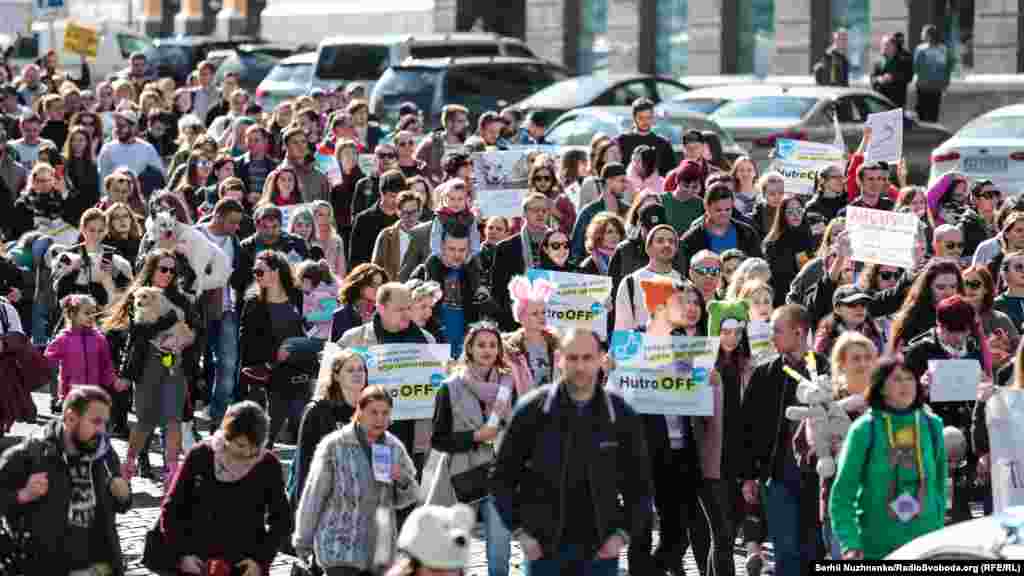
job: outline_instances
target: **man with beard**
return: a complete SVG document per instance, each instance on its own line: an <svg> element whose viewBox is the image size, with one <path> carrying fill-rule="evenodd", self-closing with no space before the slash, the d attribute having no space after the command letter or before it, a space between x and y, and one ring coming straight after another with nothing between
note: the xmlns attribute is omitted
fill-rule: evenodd
<svg viewBox="0 0 1024 576"><path fill-rule="evenodd" d="M75 386L65 398L62 417L49 423L39 434L8 449L0 459L0 481L6 493L4 509L8 518L23 517L29 534L27 574L108 574L123 576L124 572L120 541L115 522L116 514L127 512L131 504L131 488L122 471L120 462L109 442L106 430L110 417L111 399L107 392L95 386Z"/></svg>
<svg viewBox="0 0 1024 576"><path fill-rule="evenodd" d="M137 114L130 110L120 110L114 113L115 127L115 139L103 145L98 156L98 162L101 180L120 167L126 167L136 174L142 174L147 167L151 166L162 175L166 175L164 165L157 151L152 145L136 137L136 129L138 122Z"/></svg>
<svg viewBox="0 0 1024 576"><path fill-rule="evenodd" d="M261 205L254 214L256 233L240 243L241 255L239 266L245 276L244 281L241 285L248 286L252 283L252 271L256 255L265 250L273 250L283 253L291 264L295 265L307 258L308 248L303 239L292 235L282 230L282 214L279 207L272 205ZM235 279L232 279L232 285L236 285Z"/></svg>
<svg viewBox="0 0 1024 576"><path fill-rule="evenodd" d="M615 303L615 330L630 331L644 325L649 321L650 313L647 309L640 285L641 281L657 278L666 278L674 280L681 280L681 275L673 266L679 243L678 235L673 227L667 224L659 224L652 227L645 237L645 247L649 260L645 266L627 275L618 286Z"/></svg>
<svg viewBox="0 0 1024 576"><path fill-rule="evenodd" d="M398 155L393 144L379 144L374 150L376 165L376 173L364 177L356 184L351 203L351 214L353 221L357 215L371 207L377 201L381 175L393 169L398 169Z"/></svg>
<svg viewBox="0 0 1024 576"><path fill-rule="evenodd" d="M614 141L620 149L623 159L630 159L635 148L641 144L649 146L655 149L657 153L657 164L659 176L667 176L677 165L675 153L670 142L665 138L653 132L653 128L655 117L655 105L653 101L647 98L637 98L632 105L633 129L614 138Z"/></svg>
<svg viewBox="0 0 1024 576"><path fill-rule="evenodd" d="M416 151L416 159L427 163L429 176L435 185L443 181L443 174L442 161L447 147L461 147L465 142L467 137L469 124L469 110L463 106L451 104L442 108L441 119L442 129L431 133L429 137L424 139Z"/></svg>
<svg viewBox="0 0 1024 576"><path fill-rule="evenodd" d="M571 253L573 258L581 260L586 257L585 249L586 231L594 217L601 212L609 211L621 216L628 208L622 201L626 186L626 168L619 162L610 162L603 167L600 176L600 183L598 187L601 193L598 198L584 206L577 218L572 232L571 243Z"/></svg>
<svg viewBox="0 0 1024 576"><path fill-rule="evenodd" d="M685 262L689 262L692 257L699 252L706 249L718 254L730 249L739 249L749 257L758 257L762 255L760 238L754 229L733 217L733 207L734 195L727 185L719 183L711 186L705 194L704 201L705 212L704 216L696 220L691 227L681 238L681 249Z"/></svg>
<svg viewBox="0 0 1024 576"><path fill-rule="evenodd" d="M499 139L503 123L500 116L495 111L486 111L479 117L477 133L466 140L465 144L467 149L472 152L482 152L494 150L503 150L507 149L507 145Z"/></svg>

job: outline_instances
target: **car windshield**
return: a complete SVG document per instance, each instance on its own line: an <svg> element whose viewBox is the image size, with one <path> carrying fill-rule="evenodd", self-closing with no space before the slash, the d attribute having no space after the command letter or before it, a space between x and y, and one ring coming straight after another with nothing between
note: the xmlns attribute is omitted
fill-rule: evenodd
<svg viewBox="0 0 1024 576"><path fill-rule="evenodd" d="M958 138L1012 138L1017 139L1024 138L1024 116L1002 116L995 116L978 118L965 126L957 133Z"/></svg>
<svg viewBox="0 0 1024 576"><path fill-rule="evenodd" d="M300 84L308 82L311 76L313 68L313 64L302 63L298 64L280 64L274 67L264 80L278 82L290 82Z"/></svg>
<svg viewBox="0 0 1024 576"><path fill-rule="evenodd" d="M403 101L412 101L427 114L431 113L433 106L433 99L441 70L430 68L389 68L380 78L374 86L372 98L380 107L376 112L381 122L391 125L397 123L398 108Z"/></svg>
<svg viewBox="0 0 1024 576"><path fill-rule="evenodd" d="M817 103L816 98L785 96L768 96L746 99L734 100L724 104L710 115L716 120L723 119L754 118L762 119L767 118L788 118L799 119Z"/></svg>
<svg viewBox="0 0 1024 576"><path fill-rule="evenodd" d="M710 114L726 103L726 100L719 98L683 98L672 99L672 105L694 112L704 114Z"/></svg>
<svg viewBox="0 0 1024 576"><path fill-rule="evenodd" d="M344 44L342 45L326 45L321 48L316 71L318 77L322 79L341 80L376 80L387 68L390 64L390 47L385 45L357 44Z"/></svg>

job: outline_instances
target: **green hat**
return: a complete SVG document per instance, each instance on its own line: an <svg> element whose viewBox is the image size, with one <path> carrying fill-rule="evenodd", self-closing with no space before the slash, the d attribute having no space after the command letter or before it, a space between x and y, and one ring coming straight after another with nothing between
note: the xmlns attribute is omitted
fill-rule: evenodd
<svg viewBox="0 0 1024 576"><path fill-rule="evenodd" d="M719 336L722 326L729 321L746 324L749 320L749 303L745 300L731 300L727 301L712 301L708 303L708 335L712 337ZM727 328L734 326L724 326Z"/></svg>

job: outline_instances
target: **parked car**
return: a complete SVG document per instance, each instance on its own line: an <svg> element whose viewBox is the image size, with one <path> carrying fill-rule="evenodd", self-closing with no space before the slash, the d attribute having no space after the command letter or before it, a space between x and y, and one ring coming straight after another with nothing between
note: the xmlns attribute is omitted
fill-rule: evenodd
<svg viewBox="0 0 1024 576"><path fill-rule="evenodd" d="M588 150L592 137L599 132L614 137L632 129L633 125L631 108L627 106L602 106L581 108L565 113L554 122L544 136L549 143L565 147L576 147ZM657 109L653 132L668 139L678 155L683 153L682 135L689 130L714 131L722 141L724 155L731 160L748 152L734 141L730 134L705 115L684 110L669 112Z"/></svg>
<svg viewBox="0 0 1024 576"><path fill-rule="evenodd" d="M704 113L733 135L737 142L751 151L753 157L762 167L767 165L777 139L786 138L831 143L836 138L831 113L837 114L844 141L850 151L854 150L861 140L864 123L869 114L893 110L896 106L885 97L867 89L838 87L751 84L713 87L689 91L674 98L666 107ZM925 177L932 150L951 135L948 129L939 124L922 122L907 112L904 124L904 152L912 176Z"/></svg>
<svg viewBox="0 0 1024 576"><path fill-rule="evenodd" d="M229 52L228 56L219 63L214 79L214 83L219 86L226 74L230 72L238 72L240 79L240 87L253 92L267 75L281 60L295 54L295 48L291 46L278 44L244 44Z"/></svg>
<svg viewBox="0 0 1024 576"><path fill-rule="evenodd" d="M128 65L128 57L135 52L144 52L153 45L153 41L126 26L111 22L88 25L97 30L99 41L97 48L97 57L89 62L93 83L116 72ZM51 48L48 22L37 21L32 24L30 35L19 35L12 38L6 35L0 42L3 46L13 45L12 64L20 67L36 61ZM54 24L55 49L58 55L58 68L69 71L74 78L80 77L81 56L64 50L64 39L67 20L56 20Z"/></svg>
<svg viewBox="0 0 1024 576"><path fill-rule="evenodd" d="M358 36L349 35L327 38L320 43L316 65L312 80L314 87L332 88L338 85L355 81L367 84L367 94L372 93L373 85L388 67L397 65L409 58L423 59L504 56L537 58L522 40L489 33L451 33L439 34Z"/></svg>
<svg viewBox="0 0 1024 576"><path fill-rule="evenodd" d="M630 106L636 98L646 97L658 103L664 100L670 100L687 91L689 87L669 78L650 75L630 74L621 75L587 75L570 78L554 84L512 105L525 113L534 112L540 113L548 125L568 110L590 106Z"/></svg>
<svg viewBox="0 0 1024 576"><path fill-rule="evenodd" d="M398 66L392 66L383 74L375 86L370 99L370 112L378 118L383 125L393 126L397 121L398 108L403 101L415 102L423 112L428 128L440 126L441 107L446 104L462 104L477 114L489 110L497 110L567 77L567 72L563 67L537 59L499 56L419 60L411 59Z"/></svg>
<svg viewBox="0 0 1024 576"><path fill-rule="evenodd" d="M1021 539L1024 534L1024 507L1018 506L1008 508L1003 512L954 524L915 539L889 554L885 559L906 561L923 560L967 560L999 562L1009 560L1018 561L1024 559L1024 549Z"/></svg>
<svg viewBox="0 0 1024 576"><path fill-rule="evenodd" d="M263 43L262 40L246 37L235 37L229 40L215 38L204 36L180 36L165 38L155 40L152 48L148 49L145 53L147 57L147 71L159 77L172 77L180 85L186 82L189 74L195 69L196 64L205 59L212 51L234 49L243 44L254 44ZM127 74L127 68L121 72Z"/></svg>
<svg viewBox="0 0 1024 576"><path fill-rule="evenodd" d="M930 181L951 170L955 170L975 179L990 179L1006 192L1015 195L1024 191L1024 105L1016 104L995 109L969 122L934 150L931 156Z"/></svg>
<svg viewBox="0 0 1024 576"><path fill-rule="evenodd" d="M283 59L271 69L264 79L260 82L255 91L255 100L265 111L269 111L285 100L307 94L312 86L312 76L317 56L317 52L306 52Z"/></svg>

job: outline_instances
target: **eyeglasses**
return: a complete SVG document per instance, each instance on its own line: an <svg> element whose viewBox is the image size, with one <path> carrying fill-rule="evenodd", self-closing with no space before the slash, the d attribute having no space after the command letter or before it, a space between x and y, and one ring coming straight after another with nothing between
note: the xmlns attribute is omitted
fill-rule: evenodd
<svg viewBox="0 0 1024 576"><path fill-rule="evenodd" d="M548 247L553 250L560 250L569 248L569 242L562 242L556 241L548 243Z"/></svg>
<svg viewBox="0 0 1024 576"><path fill-rule="evenodd" d="M396 155L392 153L377 153L376 155L377 159L386 160L392 160L396 158Z"/></svg>
<svg viewBox="0 0 1024 576"><path fill-rule="evenodd" d="M898 279L900 273L897 271L880 271L878 274L879 279L886 281L893 281Z"/></svg>
<svg viewBox="0 0 1024 576"><path fill-rule="evenodd" d="M977 290L982 289L984 285L982 281L978 280L964 280L964 286L966 289Z"/></svg>
<svg viewBox="0 0 1024 576"><path fill-rule="evenodd" d="M174 274L176 270L175 269L174 267L159 266L157 269L159 273L166 274Z"/></svg>
<svg viewBox="0 0 1024 576"><path fill-rule="evenodd" d="M964 246L964 242L954 242L948 241L944 243L946 249L951 250L962 250Z"/></svg>
<svg viewBox="0 0 1024 576"><path fill-rule="evenodd" d="M718 266L695 266L691 268L695 273L704 276L718 276L721 272L721 268Z"/></svg>

